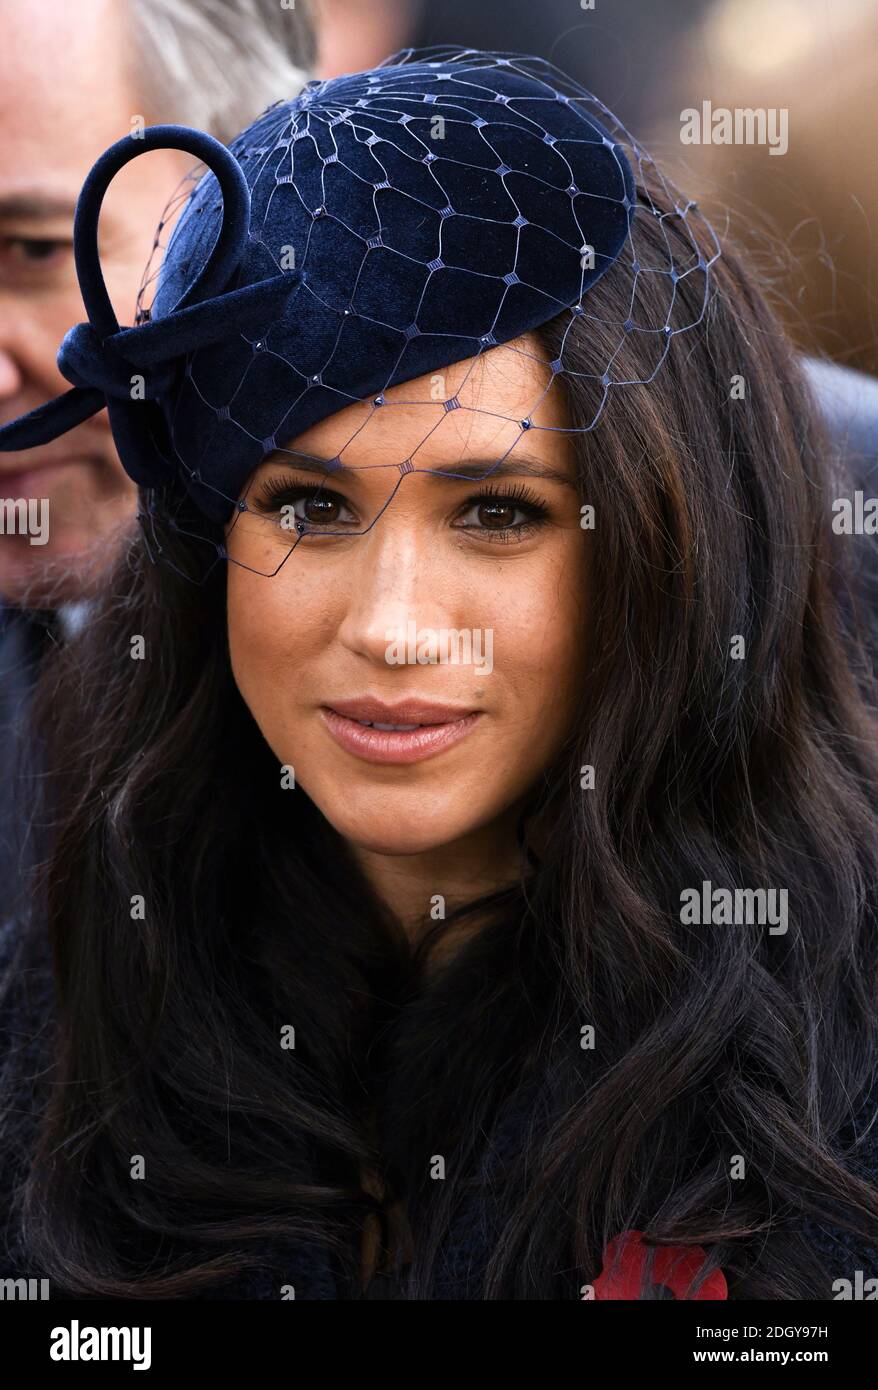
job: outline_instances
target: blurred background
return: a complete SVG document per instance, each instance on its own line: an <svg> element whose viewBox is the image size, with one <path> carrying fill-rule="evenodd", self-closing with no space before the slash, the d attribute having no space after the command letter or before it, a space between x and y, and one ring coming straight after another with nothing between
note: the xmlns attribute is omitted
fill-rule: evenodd
<svg viewBox="0 0 878 1390"><path fill-rule="evenodd" d="M369 66L397 48L450 43L530 53L552 61L601 98L690 197L749 250L776 289L778 305L795 339L804 349L878 376L875 245L878 223L878 2L872 0L593 0L593 9L575 0L314 0L318 75L324 77ZM682 144L681 113L690 107L702 112L705 100L717 108L787 111L788 150L771 155L767 144Z"/></svg>

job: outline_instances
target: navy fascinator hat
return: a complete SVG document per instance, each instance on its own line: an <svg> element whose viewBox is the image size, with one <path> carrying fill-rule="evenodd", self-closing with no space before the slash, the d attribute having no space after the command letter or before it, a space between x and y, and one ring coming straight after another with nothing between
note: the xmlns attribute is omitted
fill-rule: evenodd
<svg viewBox="0 0 878 1390"><path fill-rule="evenodd" d="M85 181L76 210L74 256L89 321L72 328L61 345L57 364L73 389L0 430L0 450L43 444L107 406L115 442L125 471L144 489L184 485L208 519L228 522L247 479L260 462L311 426L356 401L371 400L377 409L387 388L506 344L565 311L582 314L589 288L624 254L633 285L640 270L630 235L638 198L633 167L645 158L632 138L596 99L542 61L468 50L405 51L372 71L311 83L295 98L272 106L226 148L205 133L174 126L151 127L120 140L98 160ZM120 329L103 281L96 245L101 199L116 172L142 152L161 147L179 147L207 165L176 222L160 268L152 304L133 327ZM667 351L668 324L652 326ZM671 255L663 274L677 275Z"/></svg>

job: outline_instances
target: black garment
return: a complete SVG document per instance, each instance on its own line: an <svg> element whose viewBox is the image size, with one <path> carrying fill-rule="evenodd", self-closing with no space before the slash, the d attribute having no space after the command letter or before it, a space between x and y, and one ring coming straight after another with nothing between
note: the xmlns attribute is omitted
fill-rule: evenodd
<svg viewBox="0 0 878 1390"><path fill-rule="evenodd" d="M32 1080L46 1065L53 1041L54 989L46 946L24 966L20 957L21 931L13 922L0 929L0 1091L4 1105L0 1120L5 1130L17 1137L20 1155L26 1154L39 1116ZM524 1091L505 1107L484 1158L481 1189L469 1197L444 1246L435 1301L478 1301L499 1215L489 1181L492 1163L521 1147L525 1118L535 1098ZM263 1245L259 1267L197 1297L207 1300L277 1300L284 1286L293 1285L296 1299L388 1299L404 1297L397 1280L380 1274L365 1292L343 1287L329 1252L321 1246L280 1239ZM805 1221L801 1229L823 1259L828 1272L826 1298L832 1299L834 1279L854 1280L859 1269L864 1279L878 1278L878 1251L844 1229ZM22 1246L14 1195L23 1168L14 1164L0 1171L0 1279L40 1277ZM843 1143L858 1143L850 1161L878 1187L878 1074L872 1091L859 1102ZM23 1077L9 1096L4 1085L6 1067ZM579 1298L577 1280L571 1279L571 1298Z"/></svg>
<svg viewBox="0 0 878 1390"><path fill-rule="evenodd" d="M824 360L804 357L802 361L807 380L829 433L833 463L840 467L839 494L852 502L854 493L859 490L866 499L878 496L878 379ZM878 673L878 534L856 534L845 538L843 544L850 547L849 581L838 589L843 610L852 630L862 642L874 669Z"/></svg>
<svg viewBox="0 0 878 1390"><path fill-rule="evenodd" d="M3 752L7 747L7 734L19 722L27 704L41 659L55 638L54 616L48 613L30 612L0 605L0 730Z"/></svg>
<svg viewBox="0 0 878 1390"><path fill-rule="evenodd" d="M18 894L27 892L29 820L32 800L28 784L27 759L31 751L27 723L33 689L43 658L58 640L57 619L51 613L31 612L0 606L0 921L18 910Z"/></svg>

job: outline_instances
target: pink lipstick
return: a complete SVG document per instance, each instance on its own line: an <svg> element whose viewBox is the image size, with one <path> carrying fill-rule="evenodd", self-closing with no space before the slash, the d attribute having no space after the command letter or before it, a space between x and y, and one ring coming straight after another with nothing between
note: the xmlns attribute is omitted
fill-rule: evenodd
<svg viewBox="0 0 878 1390"><path fill-rule="evenodd" d="M434 756L457 744L467 736L481 716L482 711L412 699L393 705L368 697L352 701L339 701L321 707L321 715L329 732L340 747L367 762L390 764L409 764Z"/></svg>

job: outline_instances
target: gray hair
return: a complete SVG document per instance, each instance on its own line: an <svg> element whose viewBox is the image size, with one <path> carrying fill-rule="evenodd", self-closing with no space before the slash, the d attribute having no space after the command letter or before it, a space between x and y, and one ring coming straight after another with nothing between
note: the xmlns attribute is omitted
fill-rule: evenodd
<svg viewBox="0 0 878 1390"><path fill-rule="evenodd" d="M129 8L135 82L149 109L143 113L149 121L180 123L206 130L226 144L270 104L295 96L309 77L316 56L310 0L125 0Z"/></svg>

